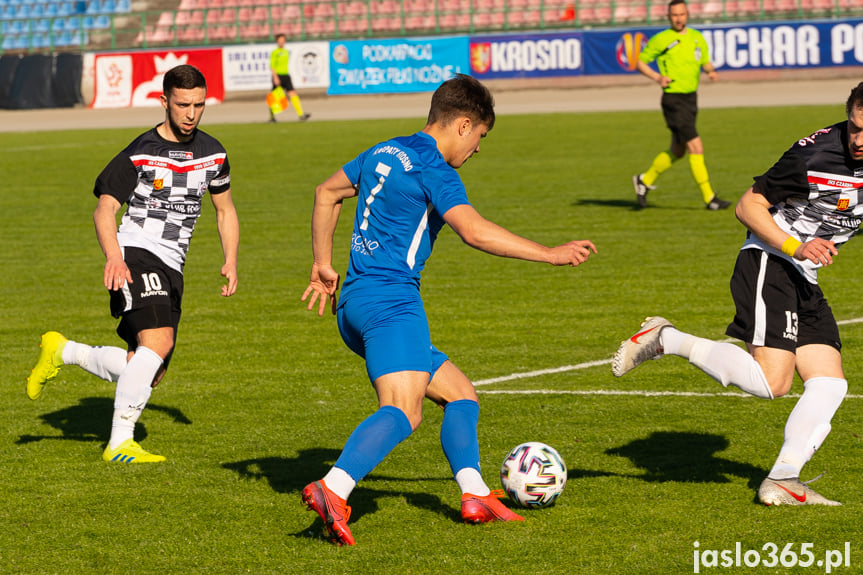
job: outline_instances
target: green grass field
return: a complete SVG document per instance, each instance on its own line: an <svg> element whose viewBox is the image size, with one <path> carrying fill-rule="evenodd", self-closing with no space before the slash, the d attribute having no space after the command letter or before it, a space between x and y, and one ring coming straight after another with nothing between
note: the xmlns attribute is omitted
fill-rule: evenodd
<svg viewBox="0 0 863 575"><path fill-rule="evenodd" d="M330 468L352 428L377 407L361 361L342 345L333 317L313 316L300 301L311 262L309 224L314 186L363 149L383 138L420 130L424 120L212 126L202 125L228 147L242 231L239 292L227 301L219 296L221 256L209 201L189 253L183 317L175 359L138 424L138 440L169 459L161 465L117 466L100 461L110 425L114 386L69 366L35 403L24 395L24 380L37 357L39 335L50 328L91 344L119 345L101 282L103 259L92 228L93 182L100 169L141 129L0 135L4 189L0 196L3 293L0 308L0 349L4 379L0 392L0 573L256 573L511 573L664 574L693 572L696 550L757 550L769 561L764 545L812 545L815 561L810 567L700 568L702 573L824 573L826 552L850 546L850 564L832 572L863 573L860 489L863 409L859 395L847 399L833 420L833 432L804 472L804 479L828 472L814 487L845 504L839 508L768 508L755 503L755 491L774 461L794 398L770 402L733 395L678 357L652 362L620 380L612 377L609 364L481 385L480 437L483 474L493 488L505 452L522 441L543 441L557 448L569 466L569 485L553 508L526 512L524 524L463 525L459 521L459 494L437 440L442 411L428 404L423 425L358 486L352 497L355 548L337 548L324 540L321 521L300 503L300 489ZM684 161L663 176L647 210L635 211L630 176L643 170L668 137L658 112L504 116L461 173L473 203L484 216L537 241L552 244L589 237L600 251L579 269L559 268L491 257L468 248L450 231L443 232L424 273L423 292L435 342L475 381L608 359L646 315L662 314L688 332L719 339L734 312L727 283L744 231L731 212L706 212ZM837 107L703 110L699 122L712 182L722 197L735 200L795 139L842 118L844 109ZM863 243L852 242L821 278L838 320L862 318ZM852 322L841 326L850 393L859 394L863 365L863 325ZM353 202L338 228L337 269L346 268ZM698 393L691 396L607 395L601 391Z"/></svg>

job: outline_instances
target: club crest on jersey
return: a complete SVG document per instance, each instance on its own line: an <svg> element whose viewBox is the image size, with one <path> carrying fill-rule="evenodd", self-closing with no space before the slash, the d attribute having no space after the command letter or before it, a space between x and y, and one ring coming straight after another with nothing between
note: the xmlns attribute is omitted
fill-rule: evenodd
<svg viewBox="0 0 863 575"><path fill-rule="evenodd" d="M838 200L836 208L839 211L844 211L848 209L850 205L850 199L846 198L842 198Z"/></svg>
<svg viewBox="0 0 863 575"><path fill-rule="evenodd" d="M167 156L171 159L189 160L194 158L193 152L189 151L169 151Z"/></svg>
<svg viewBox="0 0 863 575"><path fill-rule="evenodd" d="M164 187L164 180L161 178L157 179L155 179L153 185L154 190L162 190Z"/></svg>

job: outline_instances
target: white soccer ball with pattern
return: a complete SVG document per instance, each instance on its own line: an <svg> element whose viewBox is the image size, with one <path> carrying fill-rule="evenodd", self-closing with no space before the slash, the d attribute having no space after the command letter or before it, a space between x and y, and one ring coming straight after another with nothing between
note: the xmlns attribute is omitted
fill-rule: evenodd
<svg viewBox="0 0 863 575"><path fill-rule="evenodd" d="M531 508L540 508L552 505L564 489L567 479L567 470L565 462L555 449L543 443L537 442L527 442L517 446L508 453L503 462L500 472L502 487L511 500L521 506Z"/></svg>

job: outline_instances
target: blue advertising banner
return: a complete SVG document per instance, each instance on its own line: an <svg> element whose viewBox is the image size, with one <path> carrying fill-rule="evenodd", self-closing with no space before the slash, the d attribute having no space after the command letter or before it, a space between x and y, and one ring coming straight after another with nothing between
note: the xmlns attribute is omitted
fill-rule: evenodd
<svg viewBox="0 0 863 575"><path fill-rule="evenodd" d="M330 43L330 83L327 94L399 93L432 91L456 73L468 73L468 37L442 38L416 38L365 40L334 42Z"/></svg>
<svg viewBox="0 0 863 575"><path fill-rule="evenodd" d="M636 63L649 38L665 28L646 28L638 30L624 30L602 31L589 34L585 40L585 64L586 74L597 75L636 73Z"/></svg>
<svg viewBox="0 0 863 575"><path fill-rule="evenodd" d="M553 76L599 75L636 73L635 65L642 50L651 36L667 27L658 27L500 36L478 36L470 38L470 55L471 73L480 79L503 78L535 78ZM702 32L710 47L711 59L717 69L806 68L863 65L863 19L848 19L692 26Z"/></svg>
<svg viewBox="0 0 863 575"><path fill-rule="evenodd" d="M863 64L863 20L838 21L784 22L767 25L738 25L712 26L702 31L710 47L711 60L718 69L746 69L780 67L802 68L859 65Z"/></svg>
<svg viewBox="0 0 863 575"><path fill-rule="evenodd" d="M480 79L527 77L545 77L582 75L584 71L582 54L585 32L553 34L525 34L475 37L470 40L470 56L471 74Z"/></svg>

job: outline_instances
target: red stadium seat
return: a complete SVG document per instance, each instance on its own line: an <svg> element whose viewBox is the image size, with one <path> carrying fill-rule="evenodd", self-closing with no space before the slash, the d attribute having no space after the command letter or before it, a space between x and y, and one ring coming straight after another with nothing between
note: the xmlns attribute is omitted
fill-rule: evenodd
<svg viewBox="0 0 863 575"><path fill-rule="evenodd" d="M203 41L204 37L204 29L200 27L190 27L179 31L178 36L181 41L188 42L198 42Z"/></svg>
<svg viewBox="0 0 863 575"><path fill-rule="evenodd" d="M401 30L401 20L399 16L382 15L372 18L372 30L375 32L392 32Z"/></svg>
<svg viewBox="0 0 863 575"><path fill-rule="evenodd" d="M406 18L405 25L406 29L414 31L417 30L430 30L435 28L435 21L434 16L428 15L413 15Z"/></svg>
<svg viewBox="0 0 863 575"><path fill-rule="evenodd" d="M383 0L371 2L370 7L373 14L398 14L401 10L400 4L392 0Z"/></svg>
<svg viewBox="0 0 863 575"><path fill-rule="evenodd" d="M770 16L780 15L778 16L797 15L799 12L797 0L762 0L762 5L765 15Z"/></svg>
<svg viewBox="0 0 863 575"><path fill-rule="evenodd" d="M724 11L724 6L722 0L716 1L707 2L704 6L702 17L706 19L715 19L722 18Z"/></svg>
<svg viewBox="0 0 863 575"><path fill-rule="evenodd" d="M613 22L617 23L641 21L646 21L648 12L647 7L644 3L622 3L615 6L613 14Z"/></svg>
<svg viewBox="0 0 863 575"><path fill-rule="evenodd" d="M610 6L586 6L576 13L579 22L590 23L611 23L612 19L612 11Z"/></svg>
<svg viewBox="0 0 863 575"><path fill-rule="evenodd" d="M174 17L174 12L162 12L159 17L157 23L157 27L169 27L173 25Z"/></svg>
<svg viewBox="0 0 863 575"><path fill-rule="evenodd" d="M760 0L741 0L736 3L736 9L734 13L737 15L749 16L761 14L762 8Z"/></svg>
<svg viewBox="0 0 863 575"><path fill-rule="evenodd" d="M832 15L839 9L835 0L801 0L800 7L804 14L825 15Z"/></svg>

